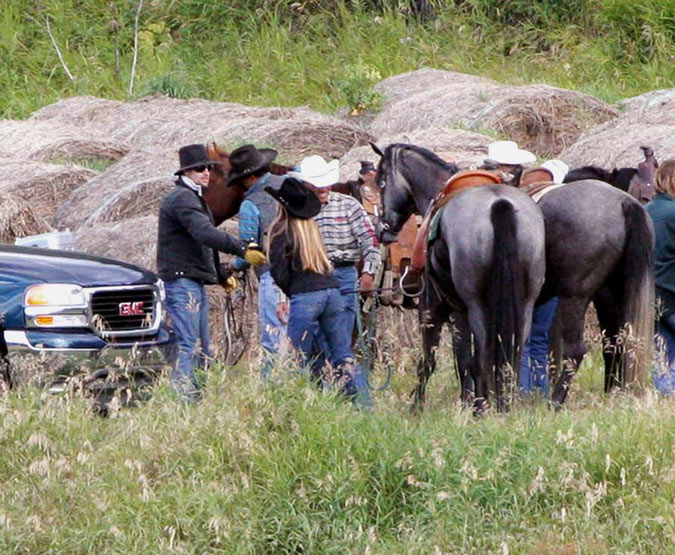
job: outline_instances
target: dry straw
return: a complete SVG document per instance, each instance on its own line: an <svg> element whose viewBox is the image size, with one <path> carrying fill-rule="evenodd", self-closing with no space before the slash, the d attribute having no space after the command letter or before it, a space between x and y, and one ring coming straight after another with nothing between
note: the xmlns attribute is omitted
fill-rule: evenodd
<svg viewBox="0 0 675 555"><path fill-rule="evenodd" d="M125 144L112 140L96 130L85 126L77 126L65 121L36 121L28 120L24 121L2 120L0 124L0 152L24 159L31 159L49 162L58 159L73 161L88 160L117 160L129 151Z"/></svg>
<svg viewBox="0 0 675 555"><path fill-rule="evenodd" d="M431 127L463 127L477 131L488 130L516 141L522 146L544 156L555 156L578 138L585 129L618 116L617 110L603 102L585 94L544 85L504 86L482 79L465 79L459 74L444 76L439 87L429 84L423 89L416 83L417 73L399 75L394 94L395 102L391 102L372 122L369 130L376 136L393 135ZM406 85L409 81L409 94L405 94ZM434 77L424 73L424 80Z"/></svg>
<svg viewBox="0 0 675 555"><path fill-rule="evenodd" d="M73 165L56 165L22 159L13 158L0 158L0 192L19 198L30 204L36 215L48 221L53 223L57 209L70 195L74 190L95 177L98 173L93 170Z"/></svg>
<svg viewBox="0 0 675 555"><path fill-rule="evenodd" d="M587 165L595 165L608 169L619 167L634 167L644 159L640 146L649 146L653 148L659 161L675 157L675 146L672 141L675 134L675 95L665 95L646 102L642 108L636 108L613 120L589 130L578 141L563 152L560 156L572 167Z"/></svg>
<svg viewBox="0 0 675 555"><path fill-rule="evenodd" d="M38 215L32 208L30 203L13 195L0 194L0 242L7 243L13 243L15 239L31 235L43 233L51 231L52 229L46 220Z"/></svg>

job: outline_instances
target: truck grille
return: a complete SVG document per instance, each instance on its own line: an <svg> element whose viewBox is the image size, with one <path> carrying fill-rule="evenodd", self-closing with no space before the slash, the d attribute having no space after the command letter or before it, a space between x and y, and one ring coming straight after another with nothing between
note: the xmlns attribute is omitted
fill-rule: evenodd
<svg viewBox="0 0 675 555"><path fill-rule="evenodd" d="M135 331L142 333L149 331L155 320L155 314L156 306L154 288L130 288L126 289L103 290L92 292L91 300L92 326L101 333L130 332Z"/></svg>

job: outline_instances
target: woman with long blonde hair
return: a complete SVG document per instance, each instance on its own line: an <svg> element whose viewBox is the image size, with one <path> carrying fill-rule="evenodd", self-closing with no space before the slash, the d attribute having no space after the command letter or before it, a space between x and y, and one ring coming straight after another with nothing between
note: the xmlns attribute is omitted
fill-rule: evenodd
<svg viewBox="0 0 675 555"><path fill-rule="evenodd" d="M655 237L654 259L655 291L659 306L657 350L664 351L667 368L657 368L654 377L654 385L662 394L675 395L675 158L662 163L657 170L655 182L656 197L646 207L654 225Z"/></svg>
<svg viewBox="0 0 675 555"><path fill-rule="evenodd" d="M317 196L293 178L287 178L278 190L269 187L264 189L279 202L279 213L268 229L267 248L272 277L278 286L290 298L290 308L287 332L294 346L301 351L307 364L312 366L312 378L321 379L321 369L316 362L329 359L334 370L333 377L341 382L342 392L351 397L356 393L353 383L354 357L351 347L351 338L344 324L344 301L338 289L339 285L333 274L333 268L328 256L317 224L312 218L319 213L321 206ZM317 325L327 339L330 355L320 352L316 340Z"/></svg>

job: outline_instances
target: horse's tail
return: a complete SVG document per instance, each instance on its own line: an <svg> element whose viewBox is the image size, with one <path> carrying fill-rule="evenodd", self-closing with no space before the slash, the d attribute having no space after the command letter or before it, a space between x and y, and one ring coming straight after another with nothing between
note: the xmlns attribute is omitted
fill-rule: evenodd
<svg viewBox="0 0 675 555"><path fill-rule="evenodd" d="M498 394L503 390L505 367L510 366L514 376L517 375L521 345L523 340L522 333L523 307L525 303L525 295L523 281L518 274L517 265L518 255L517 232L517 221L514 207L508 200L499 199L491 207L491 222L494 230L493 257L491 271L488 279L485 298L486 302L486 324L489 368L494 369L495 386Z"/></svg>
<svg viewBox="0 0 675 555"><path fill-rule="evenodd" d="M624 376L624 383L628 384L634 381L642 384L648 375L652 359L654 330L654 311L653 249L654 235L649 216L642 206L632 200L624 200L623 205L624 220L626 229L626 240L623 253L622 270L624 277L623 303L624 311L622 320L627 325L626 334Z"/></svg>

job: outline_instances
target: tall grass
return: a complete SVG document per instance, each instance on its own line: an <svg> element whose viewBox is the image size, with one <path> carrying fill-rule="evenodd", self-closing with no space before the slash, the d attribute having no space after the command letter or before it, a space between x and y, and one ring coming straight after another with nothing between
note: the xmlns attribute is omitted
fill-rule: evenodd
<svg viewBox="0 0 675 555"><path fill-rule="evenodd" d="M675 83L672 53L675 49L675 2L671 0L613 0L560 2L544 1L466 0L430 1L435 13L426 21L410 17L409 2L398 0L327 2L321 0L293 3L271 0L220 2L193 0L185 2L146 2L140 19L139 50L135 96L158 91L181 97L195 96L265 105L309 105L325 112L355 105L353 81L361 76L366 90L374 77L381 78L425 66L482 74L509 83L543 82L582 90L613 100ZM123 99L127 97L133 51L135 2L99 0L44 0L38 3L27 0L6 0L0 13L0 117L23 118L38 107L64 96L87 94ZM47 18L74 81L68 79L46 31Z"/></svg>
<svg viewBox="0 0 675 555"><path fill-rule="evenodd" d="M406 396L396 390L412 383L411 377L398 376L394 390L378 395L376 413L360 413L333 395L319 393L301 377L289 377L264 389L246 371L217 369L210 377L206 398L197 406L184 407L161 385L147 405L114 413L108 420L92 416L85 401L76 397L53 397L26 387L0 401L2 419L0 473L0 547L1 551L228 552L236 553L355 552L668 553L675 547L673 505L675 494L675 405L648 395L640 399L618 395L608 399L587 390L575 394L576 403L567 411L552 413L539 401L523 404L507 416L491 415L477 420L454 404L457 389L447 367L430 382L431 406L421 418L409 417ZM583 373L597 373L598 365L588 364Z"/></svg>

